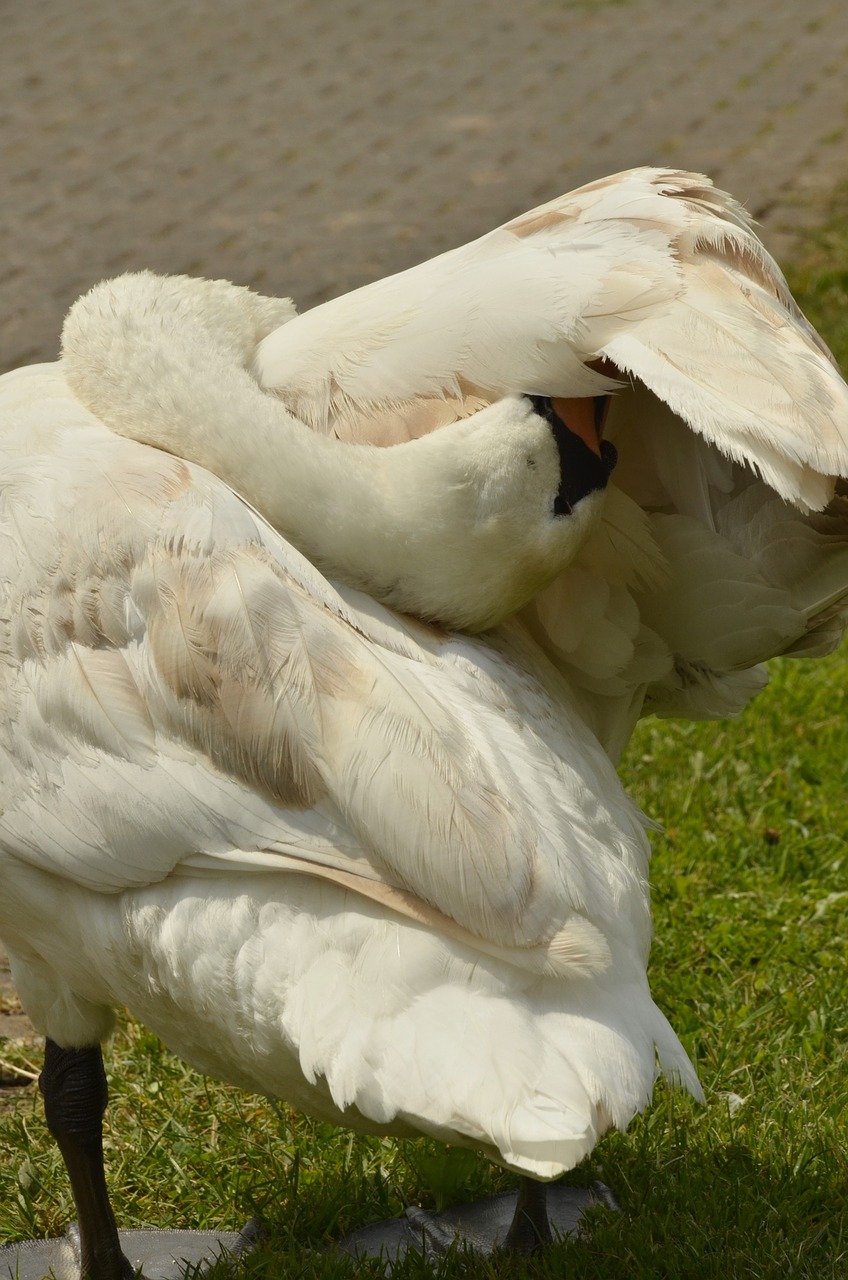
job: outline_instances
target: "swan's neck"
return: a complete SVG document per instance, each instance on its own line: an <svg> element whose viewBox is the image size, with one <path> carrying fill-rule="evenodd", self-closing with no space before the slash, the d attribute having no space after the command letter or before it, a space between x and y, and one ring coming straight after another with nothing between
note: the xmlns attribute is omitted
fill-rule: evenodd
<svg viewBox="0 0 848 1280"><path fill-rule="evenodd" d="M220 386L204 397L204 408L187 443L181 436L170 447L184 457L202 463L248 501L319 568L382 599L395 599L409 611L433 614L440 604L415 585L416 544L431 513L409 476L409 459L370 445L353 446L313 433L276 401L261 391L249 375L236 369L237 378L228 376L226 391Z"/></svg>
<svg viewBox="0 0 848 1280"><path fill-rule="evenodd" d="M86 406L119 434L162 449L203 466L223 480L320 567L384 599L390 595L393 583L408 573L408 554L425 513L420 512L420 491L408 483L395 451L348 445L312 432L289 413L281 402L263 393L250 375L214 349L187 343L185 331L175 331L153 355L139 340L108 351L108 358L95 367L82 363L66 345L65 368L69 384Z"/></svg>

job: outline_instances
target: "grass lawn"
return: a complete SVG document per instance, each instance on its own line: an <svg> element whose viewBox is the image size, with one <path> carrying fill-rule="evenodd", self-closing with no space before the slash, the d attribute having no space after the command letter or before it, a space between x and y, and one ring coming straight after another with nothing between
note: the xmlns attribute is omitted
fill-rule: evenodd
<svg viewBox="0 0 848 1280"><path fill-rule="evenodd" d="M588 1239L558 1245L537 1262L472 1263L460 1256L446 1260L440 1275L658 1278L696 1280L799 1276L827 1280L848 1276L848 732L845 718L848 648L826 661L775 663L771 685L742 718L730 723L696 725L649 721L641 726L624 761L625 780L638 802L667 826L655 840L653 990L698 1066L708 1099L706 1108L661 1087L650 1110L623 1134L610 1134L573 1176L577 1182L601 1178L617 1192L624 1214L596 1211ZM352 1266L311 1255L330 1235L399 1211L409 1201L437 1207L511 1184L510 1177L473 1154L422 1143L361 1139L306 1119L284 1107L199 1077L165 1051L144 1028L124 1020L108 1054L112 1100L107 1117L107 1147L117 1216L124 1225L235 1227L255 1213L270 1230L269 1246L245 1264L248 1276L354 1275ZM12 1090L0 1112L0 1239L58 1234L74 1211L58 1154L47 1132L35 1090ZM848 368L848 271L832 267L848 261L848 197L827 227L801 251L792 280L806 309ZM26 1069L27 1054L10 1043L1 1053ZM412 1260L395 1275L432 1274Z"/></svg>

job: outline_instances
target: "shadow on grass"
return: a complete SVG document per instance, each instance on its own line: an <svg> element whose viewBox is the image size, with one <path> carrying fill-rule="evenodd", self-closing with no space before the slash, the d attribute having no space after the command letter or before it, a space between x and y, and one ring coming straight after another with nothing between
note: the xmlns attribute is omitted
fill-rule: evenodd
<svg viewBox="0 0 848 1280"><path fill-rule="evenodd" d="M575 1280L643 1277L694 1280L797 1276L818 1280L844 1278L848 1269L848 1229L845 1218L846 1168L831 1149L809 1152L798 1168L781 1159L763 1160L743 1141L712 1139L706 1151L703 1132L654 1149L650 1136L634 1150L626 1137L615 1135L601 1146L602 1162L591 1158L568 1180L583 1183L599 1176L613 1188L623 1207L620 1215L598 1208L589 1215L584 1237L555 1245L539 1259L474 1259L459 1248L432 1270L416 1258L407 1258L393 1270L397 1280L434 1274L445 1280L455 1277L564 1277ZM263 1215L269 1235L263 1251L245 1263L247 1276L263 1280L285 1276L341 1277L383 1274L380 1265L321 1255L330 1240L352 1227L395 1215L403 1209L391 1171L372 1172L363 1176L303 1180L289 1199L291 1188L283 1189L274 1211L266 1200ZM412 1201L432 1208L509 1186L509 1177L478 1159L469 1184L453 1187L449 1196L407 1186ZM408 1154L405 1161L410 1174L422 1158ZM469 1159L469 1153L462 1152L452 1175Z"/></svg>

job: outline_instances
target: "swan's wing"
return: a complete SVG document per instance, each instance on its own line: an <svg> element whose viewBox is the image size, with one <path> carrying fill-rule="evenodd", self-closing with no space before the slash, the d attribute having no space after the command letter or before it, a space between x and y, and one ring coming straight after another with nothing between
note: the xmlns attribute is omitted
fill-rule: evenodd
<svg viewBox="0 0 848 1280"><path fill-rule="evenodd" d="M848 390L822 341L801 315L778 268L753 233L745 210L699 175L643 169L606 178L534 210L465 247L316 309L264 339L256 362L259 376L317 429L383 444L441 426L509 390L571 397L598 393L608 385L597 370L629 375L633 383L614 394L606 430L620 453L603 523L571 568L523 611L522 620L567 679L603 743L617 756L644 706L668 714L717 717L739 710L765 682L760 663L780 653L820 652L837 641L848 581L848 519L843 498L833 499L835 476L848 476Z"/></svg>
<svg viewBox="0 0 848 1280"><path fill-rule="evenodd" d="M285 869L330 878L410 917L479 939L484 950L520 949L531 966L592 970L607 963L613 945L643 956L649 930L645 889L646 849L640 816L624 796L608 761L576 716L556 716L523 668L522 653L450 638L394 616L353 592L343 597L214 476L179 459L113 435L70 398L58 373L47 369L11 381L2 435L3 468L4 676L2 841L13 857L104 893L147 885L183 871Z"/></svg>
<svg viewBox="0 0 848 1280"><path fill-rule="evenodd" d="M821 508L832 495L831 475L848 473L848 392L825 347L796 307L780 270L753 234L745 210L699 175L641 168L590 184L549 203L452 252L323 305L265 337L255 365L262 385L277 390L297 415L317 429L344 437L390 443L443 425L515 390L565 397L599 394L613 384L596 369L637 377L692 428L724 453L755 468L778 493L802 507Z"/></svg>

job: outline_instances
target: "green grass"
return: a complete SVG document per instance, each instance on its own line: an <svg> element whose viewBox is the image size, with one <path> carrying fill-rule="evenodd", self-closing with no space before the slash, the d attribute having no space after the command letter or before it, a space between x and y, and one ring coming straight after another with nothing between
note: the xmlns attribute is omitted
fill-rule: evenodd
<svg viewBox="0 0 848 1280"><path fill-rule="evenodd" d="M809 234L796 255L796 260L788 274L790 282L807 316L826 338L844 371L848 371L848 183L835 193L828 215L819 229Z"/></svg>
<svg viewBox="0 0 848 1280"><path fill-rule="evenodd" d="M698 725L650 721L640 726L623 765L626 784L645 809L667 825L655 841L653 878L656 933L650 972L654 991L697 1064L709 1100L704 1108L665 1088L626 1134L609 1135L573 1176L582 1183L599 1176L618 1193L623 1214L594 1213L588 1238L556 1246L539 1262L471 1263L459 1255L446 1261L440 1275L693 1280L782 1277L843 1280L848 1273L848 873L848 736L845 725L848 649L825 661L776 663L770 688L736 722ZM125 1225L232 1227L257 1214L270 1231L267 1246L244 1265L249 1277L353 1275L350 1265L311 1254L335 1234L417 1203L434 1207L509 1185L510 1178L471 1153L420 1143L354 1138L278 1105L200 1078L172 1056L144 1028L123 1020L108 1055L112 1100L107 1121L107 1151L118 1219ZM0 1109L0 1202L0 1239L58 1234L73 1211L63 1172L33 1089ZM848 276L832 264L848 261L848 203L803 250L793 280L804 305L844 360L848 354ZM395 1271L400 1276L430 1274L412 1260Z"/></svg>

